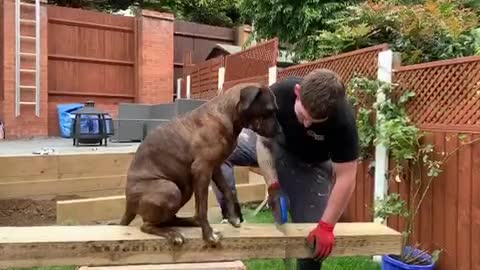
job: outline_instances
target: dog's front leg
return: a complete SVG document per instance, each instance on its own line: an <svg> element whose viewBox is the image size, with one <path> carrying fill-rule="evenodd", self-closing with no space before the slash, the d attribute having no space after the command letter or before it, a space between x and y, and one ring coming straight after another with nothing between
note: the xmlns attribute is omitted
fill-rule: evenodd
<svg viewBox="0 0 480 270"><path fill-rule="evenodd" d="M207 163L202 161L195 161L192 165L193 182L196 210L195 217L199 224L202 230L202 235L204 241L211 245L215 245L219 244L221 238L221 234L214 232L208 221L208 189L210 181L212 174L212 170L211 166Z"/></svg>

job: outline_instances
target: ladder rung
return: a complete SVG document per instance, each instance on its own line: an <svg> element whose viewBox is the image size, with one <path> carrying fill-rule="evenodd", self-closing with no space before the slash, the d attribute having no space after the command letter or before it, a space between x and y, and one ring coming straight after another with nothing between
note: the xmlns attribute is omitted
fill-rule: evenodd
<svg viewBox="0 0 480 270"><path fill-rule="evenodd" d="M20 36L21 39L32 40L36 40L36 37L34 36Z"/></svg>
<svg viewBox="0 0 480 270"><path fill-rule="evenodd" d="M36 105L36 102L20 102L21 105Z"/></svg>
<svg viewBox="0 0 480 270"><path fill-rule="evenodd" d="M29 24L35 24L36 22L35 20L25 19L20 19L21 24L22 23Z"/></svg>
<svg viewBox="0 0 480 270"><path fill-rule="evenodd" d="M20 72L31 73L36 73L36 70L34 69L20 69Z"/></svg>
<svg viewBox="0 0 480 270"><path fill-rule="evenodd" d="M30 86L20 85L20 88L23 89L36 89L36 86Z"/></svg>
<svg viewBox="0 0 480 270"><path fill-rule="evenodd" d="M20 5L31 7L35 7L35 4L32 3L20 2Z"/></svg>
<svg viewBox="0 0 480 270"><path fill-rule="evenodd" d="M20 53L21 56L31 56L35 57L37 55L34 53Z"/></svg>

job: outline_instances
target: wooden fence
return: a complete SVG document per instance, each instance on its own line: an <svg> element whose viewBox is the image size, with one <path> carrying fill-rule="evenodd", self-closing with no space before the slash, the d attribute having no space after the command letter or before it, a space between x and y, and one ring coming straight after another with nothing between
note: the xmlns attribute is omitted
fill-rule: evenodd
<svg viewBox="0 0 480 270"><path fill-rule="evenodd" d="M417 94L407 108L410 117L423 131L427 132L426 142L434 145L439 159L449 158L442 168L442 174L434 180L432 189L426 196L417 218L416 233L413 237L413 241L419 241L425 248L444 249L440 263L440 269L458 269L473 270L480 269L480 258L474 254L480 254L480 195L480 143L469 144L475 140L480 140L480 57L466 57L397 68L394 73L394 82L399 84L401 90L409 89ZM400 183L389 181L390 192L398 192L405 200L411 200L408 195L410 184L408 180ZM395 229L404 229L405 223L404 219L393 217L387 223Z"/></svg>
<svg viewBox="0 0 480 270"><path fill-rule="evenodd" d="M189 76L191 91L191 98L202 99L209 99L217 95L219 87L218 82L220 74L219 73L220 68L224 68L225 72L223 77L224 82L221 84L223 89L227 89L236 84L244 82L259 82L268 83L268 73L270 68L275 67L277 63L278 47L278 39L272 39L236 53L225 56L219 56L200 63L195 64L185 65L182 89L185 89ZM182 96L186 95L186 91L182 91Z"/></svg>
<svg viewBox="0 0 480 270"><path fill-rule="evenodd" d="M48 58L49 78L48 83L49 107L49 134L54 134L58 129L57 103L85 102L85 97L92 99L103 109L109 112L115 118L117 114L117 104L121 102L129 103L134 102L136 89L135 76L137 62L136 51L136 26L134 17L118 16L113 16L101 13L53 6L48 6L48 39L49 43ZM88 46L82 45L86 43L90 44Z"/></svg>
<svg viewBox="0 0 480 270"><path fill-rule="evenodd" d="M174 82L176 83L177 79L184 77L184 67L186 68L184 61L184 56L186 52L190 53L191 60L191 64L203 63L208 55L217 43L235 45L239 42L236 39L237 31L242 31L239 29L213 26L177 20L174 23Z"/></svg>

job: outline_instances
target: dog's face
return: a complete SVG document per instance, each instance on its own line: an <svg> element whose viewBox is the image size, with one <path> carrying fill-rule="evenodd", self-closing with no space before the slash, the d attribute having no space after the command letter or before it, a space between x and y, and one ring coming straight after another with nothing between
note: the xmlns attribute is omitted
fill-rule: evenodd
<svg viewBox="0 0 480 270"><path fill-rule="evenodd" d="M250 85L240 89L240 97L238 105L238 110L239 114L242 119L245 126L244 127L252 130L261 136L268 137L273 137L280 133L280 126L275 115L278 109L275 99L275 97L270 89L265 86Z"/></svg>

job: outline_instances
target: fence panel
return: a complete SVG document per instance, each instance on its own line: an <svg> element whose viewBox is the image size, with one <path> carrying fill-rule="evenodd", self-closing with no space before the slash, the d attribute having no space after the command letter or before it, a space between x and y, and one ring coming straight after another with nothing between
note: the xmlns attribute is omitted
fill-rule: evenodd
<svg viewBox="0 0 480 270"><path fill-rule="evenodd" d="M217 57L208 60L196 65L194 65L188 68L188 74L190 75L191 89L191 98L198 99L210 99L214 97L217 93L218 89L218 73L219 69L223 66L224 58L222 57Z"/></svg>
<svg viewBox="0 0 480 270"><path fill-rule="evenodd" d="M119 16L77 9L54 6L48 6L48 13L48 59L49 75L48 82L49 106L49 134L53 135L58 134L58 117L56 117L57 103L84 102L86 98L94 100L100 108L107 110L115 118L117 114L116 104L120 102L133 102L135 95L135 67L136 63L135 40L135 21L133 17Z"/></svg>
<svg viewBox="0 0 480 270"><path fill-rule="evenodd" d="M275 67L277 63L278 51L278 39L275 38L242 51L231 55L228 55L225 60L225 82L238 80L251 77L268 75L268 71L270 67Z"/></svg>
<svg viewBox="0 0 480 270"><path fill-rule="evenodd" d="M463 133L444 131L431 131L426 137L426 142L434 144L439 158L444 158L449 155L442 172L438 178L434 179L432 187L425 197L416 219L415 233L412 237L412 243L420 243L422 248L430 249L443 249L439 263L438 270L451 269L458 269L473 270L480 269L480 258L474 255L480 253L480 242L475 240L480 238L480 184L480 143L467 144L474 140L480 140L480 134L471 133L460 135ZM393 181L389 181L389 192L398 192L404 200L409 201L413 200L413 196L409 196L410 184L410 179L403 179L400 183ZM405 230L405 219L396 217L388 219L388 226L398 230ZM421 175L427 180L427 169Z"/></svg>

